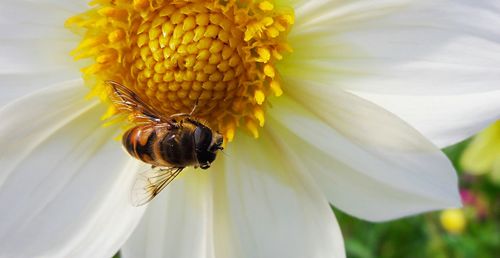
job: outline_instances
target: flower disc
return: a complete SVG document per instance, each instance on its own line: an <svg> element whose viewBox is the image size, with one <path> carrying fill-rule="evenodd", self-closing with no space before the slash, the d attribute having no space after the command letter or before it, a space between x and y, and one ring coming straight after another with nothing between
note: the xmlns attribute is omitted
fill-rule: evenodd
<svg viewBox="0 0 500 258"><path fill-rule="evenodd" d="M250 133L258 138L258 126L264 126L264 105L267 95L273 93L278 96L282 94L274 64L282 58L282 52L290 50L285 41L286 34L293 22L293 14L288 10L278 10L270 1L159 1L137 0L132 2L124 1L94 1L96 7L69 19L66 24L84 37L82 41L72 54L77 58L91 58L94 62L83 70L85 81L93 88L95 93L107 101L109 92L103 81L113 80L123 84L134 92L144 101L166 115L188 112L198 103L194 116L207 122L212 128L222 133L228 141L233 139L236 126L243 123Z"/></svg>

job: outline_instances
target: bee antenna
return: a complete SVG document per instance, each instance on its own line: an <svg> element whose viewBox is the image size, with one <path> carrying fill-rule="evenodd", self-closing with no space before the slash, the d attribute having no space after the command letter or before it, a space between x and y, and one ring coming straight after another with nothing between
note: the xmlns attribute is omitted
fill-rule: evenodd
<svg viewBox="0 0 500 258"><path fill-rule="evenodd" d="M222 154L228 157L231 156L225 152L223 148L221 149L219 149Z"/></svg>

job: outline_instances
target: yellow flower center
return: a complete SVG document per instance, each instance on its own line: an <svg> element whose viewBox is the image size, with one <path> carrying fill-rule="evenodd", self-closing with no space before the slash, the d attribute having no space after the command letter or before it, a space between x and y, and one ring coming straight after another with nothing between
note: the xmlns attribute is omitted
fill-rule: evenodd
<svg viewBox="0 0 500 258"><path fill-rule="evenodd" d="M106 80L114 80L128 87L159 112L168 115L191 111L198 102L194 117L207 121L212 128L222 133L231 142L237 125L243 124L254 137L258 137L258 126L263 127L266 98L271 93L277 96L282 94L275 63L281 59L284 52L291 50L286 43L286 35L293 23L294 18L292 10L275 6L272 1L227 0L210 1L202 0L133 0L96 0L91 3L93 8L67 20L66 26L83 36L83 40L71 54L77 59L88 58L93 62L82 70L84 80L93 90L94 94L109 102ZM108 115L114 114L115 110L111 105Z"/></svg>

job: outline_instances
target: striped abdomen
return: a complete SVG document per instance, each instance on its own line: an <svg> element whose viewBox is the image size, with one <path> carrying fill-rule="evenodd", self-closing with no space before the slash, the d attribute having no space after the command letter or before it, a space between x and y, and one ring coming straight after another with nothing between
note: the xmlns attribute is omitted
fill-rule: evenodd
<svg viewBox="0 0 500 258"><path fill-rule="evenodd" d="M194 149L194 143L191 130L176 129L170 129L170 126L163 124L155 124L157 125L138 126L127 131L123 136L122 142L125 148L130 155L144 162L155 166L168 167L184 167L197 164L196 155Z"/></svg>

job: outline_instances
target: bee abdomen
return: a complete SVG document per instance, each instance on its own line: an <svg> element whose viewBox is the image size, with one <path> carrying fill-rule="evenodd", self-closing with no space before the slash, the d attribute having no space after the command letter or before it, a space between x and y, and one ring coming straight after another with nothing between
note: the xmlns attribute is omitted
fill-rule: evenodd
<svg viewBox="0 0 500 258"><path fill-rule="evenodd" d="M124 147L130 155L142 161L150 164L157 165L154 147L157 138L157 134L156 130L152 127L134 127L126 132L123 136L122 141Z"/></svg>

